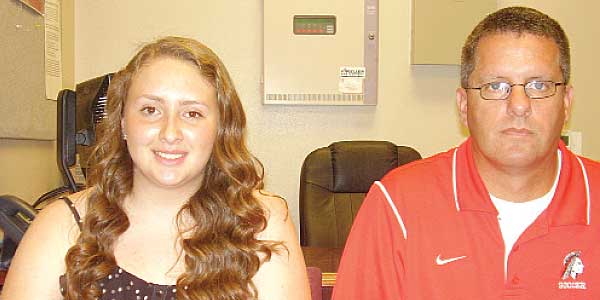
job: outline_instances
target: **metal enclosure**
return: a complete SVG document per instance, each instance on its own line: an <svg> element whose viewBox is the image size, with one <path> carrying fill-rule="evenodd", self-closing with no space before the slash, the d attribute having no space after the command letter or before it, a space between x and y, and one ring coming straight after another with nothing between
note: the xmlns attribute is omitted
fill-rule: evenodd
<svg viewBox="0 0 600 300"><path fill-rule="evenodd" d="M264 47L263 98L264 104L319 105L375 105L377 101L378 53L378 0L349 1L339 0L320 0L288 1L264 0Z"/></svg>

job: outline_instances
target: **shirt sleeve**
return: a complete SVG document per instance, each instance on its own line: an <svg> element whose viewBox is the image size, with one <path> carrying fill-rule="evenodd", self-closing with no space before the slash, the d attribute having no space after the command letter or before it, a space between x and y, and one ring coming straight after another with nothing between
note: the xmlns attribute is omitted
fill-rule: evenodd
<svg viewBox="0 0 600 300"><path fill-rule="evenodd" d="M367 195L355 219L349 236L347 240L340 264L333 293L333 300L393 299L395 300L404 299L402 282L404 277L404 268L402 252L406 242L406 232L401 218L383 185L374 184Z"/></svg>

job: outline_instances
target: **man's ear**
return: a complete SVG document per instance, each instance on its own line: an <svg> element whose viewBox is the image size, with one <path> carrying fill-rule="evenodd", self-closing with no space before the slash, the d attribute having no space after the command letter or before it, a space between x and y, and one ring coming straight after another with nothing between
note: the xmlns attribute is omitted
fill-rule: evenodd
<svg viewBox="0 0 600 300"><path fill-rule="evenodd" d="M468 127L468 123L467 112L468 108L467 101L467 92L464 88L460 87L456 89L456 102L461 122L467 129Z"/></svg>
<svg viewBox="0 0 600 300"><path fill-rule="evenodd" d="M563 97L563 105L565 117L563 126L567 123L570 118L572 103L574 96L574 89L571 85L567 85L565 88L565 93Z"/></svg>

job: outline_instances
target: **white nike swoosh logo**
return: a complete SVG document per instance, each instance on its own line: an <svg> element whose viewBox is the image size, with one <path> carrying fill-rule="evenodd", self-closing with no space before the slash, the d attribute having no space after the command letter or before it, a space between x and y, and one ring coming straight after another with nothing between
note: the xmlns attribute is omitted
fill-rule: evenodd
<svg viewBox="0 0 600 300"><path fill-rule="evenodd" d="M440 254L436 258L436 264L439 265L443 265L456 261L466 258L466 256L462 256L445 259L442 259Z"/></svg>

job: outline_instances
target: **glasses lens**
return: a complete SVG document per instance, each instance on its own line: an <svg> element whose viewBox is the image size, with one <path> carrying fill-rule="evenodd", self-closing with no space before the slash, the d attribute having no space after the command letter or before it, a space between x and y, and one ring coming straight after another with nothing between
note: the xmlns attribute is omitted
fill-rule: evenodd
<svg viewBox="0 0 600 300"><path fill-rule="evenodd" d="M532 81L525 84L525 91L527 95L531 98L545 98L554 95L556 87L555 83L550 81Z"/></svg>
<svg viewBox="0 0 600 300"><path fill-rule="evenodd" d="M505 99L510 93L511 88L509 83L505 82L493 82L482 85L480 90L482 99L493 100L500 100Z"/></svg>

